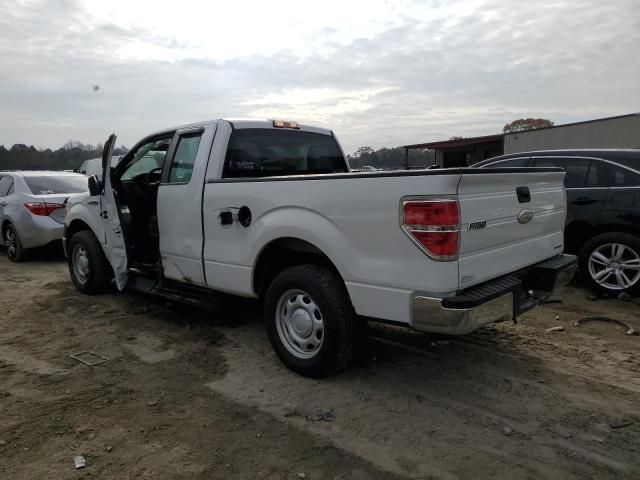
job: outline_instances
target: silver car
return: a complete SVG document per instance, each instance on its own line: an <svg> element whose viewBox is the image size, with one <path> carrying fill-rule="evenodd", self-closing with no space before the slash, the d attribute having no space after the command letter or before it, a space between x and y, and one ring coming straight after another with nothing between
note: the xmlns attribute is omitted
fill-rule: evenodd
<svg viewBox="0 0 640 480"><path fill-rule="evenodd" d="M8 257L11 261L18 262L24 259L26 251L31 248L45 246L62 238L66 211L66 202L70 196L88 191L87 177L78 173L43 171L30 171L4 172L0 171L0 231L2 235L0 242L7 250Z"/></svg>

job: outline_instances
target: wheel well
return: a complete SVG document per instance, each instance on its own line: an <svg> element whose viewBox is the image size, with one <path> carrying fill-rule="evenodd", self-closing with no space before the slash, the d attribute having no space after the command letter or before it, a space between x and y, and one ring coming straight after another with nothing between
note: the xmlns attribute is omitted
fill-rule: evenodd
<svg viewBox="0 0 640 480"><path fill-rule="evenodd" d="M65 233L66 237L70 239L74 234L80 231L87 230L91 230L88 224L81 220L74 220L66 229Z"/></svg>
<svg viewBox="0 0 640 480"><path fill-rule="evenodd" d="M565 233L565 250L571 253L576 253L580 251L585 244L595 236L605 233L613 233L618 232L631 234L636 236L640 236L640 229L630 226L619 224L603 224L592 226L584 222L575 222L567 226Z"/></svg>
<svg viewBox="0 0 640 480"><path fill-rule="evenodd" d="M286 269L297 265L306 264L313 264L326 266L339 274L338 270L328 257L318 248L306 241L297 238L287 237L272 241L261 252L254 268L253 281L253 288L255 293L261 298L273 280L277 275Z"/></svg>
<svg viewBox="0 0 640 480"><path fill-rule="evenodd" d="M7 219L2 223L2 225L0 231L0 233L4 233L5 229L11 222Z"/></svg>

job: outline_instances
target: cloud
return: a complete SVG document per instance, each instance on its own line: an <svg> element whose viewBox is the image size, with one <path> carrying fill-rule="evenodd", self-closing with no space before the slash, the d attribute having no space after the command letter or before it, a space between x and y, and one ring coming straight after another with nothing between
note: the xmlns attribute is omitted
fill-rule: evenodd
<svg viewBox="0 0 640 480"><path fill-rule="evenodd" d="M4 67L0 71L0 144L26 143L55 148L71 138L96 144L116 129L122 141L130 145L148 132L171 125L213 118L247 116L289 118L330 127L338 134L347 152L361 145L390 146L447 138L453 135L473 136L498 132L506 122L525 116L545 116L558 123L640 111L640 64L634 60L640 40L640 19L633 0L603 3L593 0L542 2L497 2L464 0L457 2L351 2L344 13L333 0L309 11L266 9L244 1L225 15L212 9L198 16L187 2L174 30L163 11L145 16L122 7L115 13L72 0L52 3L39 0L7 4L0 20L0 53Z"/></svg>

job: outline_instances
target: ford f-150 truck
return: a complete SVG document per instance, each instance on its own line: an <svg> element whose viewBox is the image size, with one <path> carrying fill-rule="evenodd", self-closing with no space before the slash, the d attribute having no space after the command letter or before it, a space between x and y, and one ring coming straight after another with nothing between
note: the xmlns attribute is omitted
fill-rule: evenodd
<svg viewBox="0 0 640 480"><path fill-rule="evenodd" d="M552 168L445 169L422 171L352 172L332 131L283 121L243 120L216 120L164 130L144 138L128 152L114 168L110 167L115 135L106 142L103 155L104 175L89 177L89 194L68 201L64 242L72 281L82 293L103 292L114 279L118 289L128 287L200 304L219 297L221 293L262 299L269 338L280 359L291 369L305 375L320 376L343 369L352 357L362 321L381 320L427 332L463 335L491 322L511 320L546 299L557 286L568 282L575 269L575 257L562 254L566 206L562 169Z"/></svg>

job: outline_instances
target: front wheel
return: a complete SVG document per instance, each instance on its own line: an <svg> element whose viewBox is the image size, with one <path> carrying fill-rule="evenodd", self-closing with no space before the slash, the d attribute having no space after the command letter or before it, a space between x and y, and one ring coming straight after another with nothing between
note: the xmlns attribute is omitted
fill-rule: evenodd
<svg viewBox="0 0 640 480"><path fill-rule="evenodd" d="M72 281L78 290L87 294L93 294L105 291L109 286L112 276L112 269L108 263L101 246L91 231L84 230L76 233L70 238L68 249L68 265L70 274Z"/></svg>
<svg viewBox="0 0 640 480"><path fill-rule="evenodd" d="M269 287L265 300L265 320L270 341L280 360L290 369L300 374L311 377L320 377L343 370L353 357L354 348L355 316L344 285L340 277L328 268L316 265L300 265L285 270L276 277Z"/></svg>
<svg viewBox="0 0 640 480"><path fill-rule="evenodd" d="M589 286L604 293L612 295L617 295L623 292L632 295L640 293L640 238L628 233L613 232L598 235L587 242L581 250L579 257L579 269L582 277Z"/></svg>

